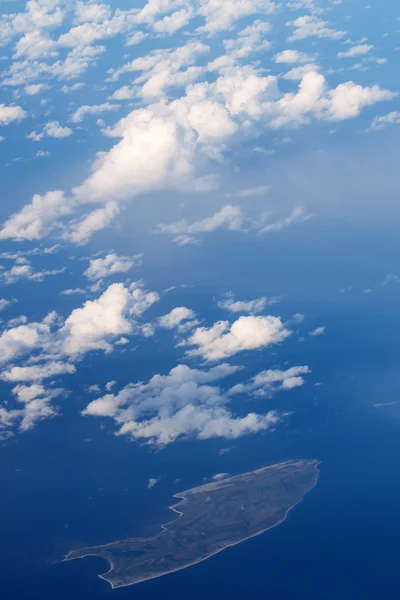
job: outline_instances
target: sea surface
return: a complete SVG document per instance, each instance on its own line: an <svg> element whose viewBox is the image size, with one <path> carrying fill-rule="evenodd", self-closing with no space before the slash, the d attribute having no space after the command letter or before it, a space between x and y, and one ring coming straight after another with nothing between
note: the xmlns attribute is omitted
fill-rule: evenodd
<svg viewBox="0 0 400 600"><path fill-rule="evenodd" d="M306 386L269 400L251 401L252 410L275 408L293 413L272 432L231 441L219 440L178 442L158 452L115 436L110 421L80 417L79 411L87 404L83 386L100 378L101 362L91 359L91 368L83 363L76 386L62 406L62 415L1 445L0 540L1 600L71 600L118 599L124 600L225 598L334 600L399 599L400 479L398 464L400 455L400 350L399 289L382 285L383 274L374 272L374 293L339 292L339 279L328 287L328 278L316 284L312 266L304 266L304 284L315 282L311 292L303 297L292 294L282 300L278 310L285 318L297 311L314 317L308 328L324 325L327 333L318 339L296 336L273 352L249 353L236 359L254 372L271 365L308 364L312 370ZM232 475L296 457L321 460L319 484L290 512L285 522L272 530L229 549L197 565L145 583L112 591L109 584L96 576L109 569L104 560L95 558L62 562L64 554L73 548L115 541L122 538L154 534L173 515L167 508L174 502L173 494L201 483L215 473L226 472ZM157 352L145 347L135 357L132 374L132 355L114 357L116 376L121 382L169 370L176 362L161 341ZM188 291L185 303L205 301L193 291ZM260 276L256 286L251 272L250 294L264 287ZM147 489L148 477L161 478L152 490ZM368 283L364 274L357 283L359 291ZM230 448L229 452L219 455L221 448Z"/></svg>

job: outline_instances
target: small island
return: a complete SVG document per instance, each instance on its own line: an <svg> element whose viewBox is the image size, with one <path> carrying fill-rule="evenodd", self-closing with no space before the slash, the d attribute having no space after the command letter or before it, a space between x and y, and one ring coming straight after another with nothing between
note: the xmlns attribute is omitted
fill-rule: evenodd
<svg viewBox="0 0 400 600"><path fill-rule="evenodd" d="M94 555L106 559L110 565L109 571L101 576L115 588L131 585L178 571L205 560L221 551L262 533L284 521L288 513L317 484L319 460L297 459L259 469L196 487L173 495L181 500L170 508L180 516L161 527L161 532L153 537L127 539L101 546L88 547L68 552L65 561Z"/></svg>

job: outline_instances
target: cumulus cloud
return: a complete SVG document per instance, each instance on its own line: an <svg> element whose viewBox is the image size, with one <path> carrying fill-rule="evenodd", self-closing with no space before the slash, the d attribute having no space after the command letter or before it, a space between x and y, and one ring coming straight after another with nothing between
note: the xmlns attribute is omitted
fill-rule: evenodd
<svg viewBox="0 0 400 600"><path fill-rule="evenodd" d="M82 122L87 115L95 115L102 114L106 112L112 112L116 111L120 109L120 105L112 104L107 102L99 105L85 105L78 108L74 113L71 118L71 123L78 123Z"/></svg>
<svg viewBox="0 0 400 600"><path fill-rule="evenodd" d="M71 206L66 200L63 191L51 191L41 196L38 194L34 195L31 203L23 207L20 212L14 214L4 223L0 232L0 239L33 240L42 239L53 227L55 223L60 218L71 213Z"/></svg>
<svg viewBox="0 0 400 600"><path fill-rule="evenodd" d="M33 141L40 141L46 136L58 139L62 139L70 136L74 132L68 127L62 127L58 121L49 121L43 128L42 132L38 133L33 131L26 137Z"/></svg>
<svg viewBox="0 0 400 600"><path fill-rule="evenodd" d="M248 301L243 301L235 300L235 296L233 292L230 292L225 295L224 299L218 302L218 306L224 309L234 313L245 313L256 314L264 311L266 307L275 304L279 301L278 298L274 297L271 298L263 297Z"/></svg>
<svg viewBox="0 0 400 600"><path fill-rule="evenodd" d="M46 363L30 366L15 366L3 371L0 376L1 379L7 382L36 382L66 374L73 374L76 372L76 368L73 364L60 361L50 361Z"/></svg>
<svg viewBox="0 0 400 600"><path fill-rule="evenodd" d="M112 349L111 338L133 333L133 323L132 316L138 317L159 299L157 293L144 291L140 285L132 284L128 289L122 284L116 283L109 286L105 292L97 299L86 301L83 307L72 311L60 331L62 342L62 353L73 356L79 356L91 350L102 350L109 353Z"/></svg>
<svg viewBox="0 0 400 600"><path fill-rule="evenodd" d="M65 239L69 240L74 243L79 245L86 244L95 233L105 228L120 212L120 208L116 202L110 201L104 207L96 209L90 213L81 220L71 224L69 231L64 234Z"/></svg>
<svg viewBox="0 0 400 600"><path fill-rule="evenodd" d="M310 336L319 336L324 334L326 329L326 327L322 326L320 327L318 327L309 333Z"/></svg>
<svg viewBox="0 0 400 600"><path fill-rule="evenodd" d="M193 327L199 323L196 319L194 311L183 306L181 307L176 307L167 314L159 317L159 325L163 328L170 330L176 328L182 332L187 330Z"/></svg>
<svg viewBox="0 0 400 600"><path fill-rule="evenodd" d="M151 489L159 482L159 478L149 478L148 480L147 489Z"/></svg>
<svg viewBox="0 0 400 600"><path fill-rule="evenodd" d="M384 129L392 125L396 125L400 124L400 112L396 111L393 111L385 115L378 116L373 119L369 128L369 130L377 130Z"/></svg>
<svg viewBox="0 0 400 600"><path fill-rule="evenodd" d="M307 15L299 17L293 21L292 21L285 24L294 28L293 34L289 37L289 41L294 41L303 40L310 37L314 37L335 40L341 39L347 32L333 29L329 27L329 23L311 15Z"/></svg>
<svg viewBox="0 0 400 600"><path fill-rule="evenodd" d="M5 310L10 306L16 302L16 299L9 300L7 299L1 298L0 301L0 312L2 312Z"/></svg>
<svg viewBox="0 0 400 600"><path fill-rule="evenodd" d="M273 60L278 64L296 64L303 63L312 62L312 57L304 53L294 49L286 49L274 55Z"/></svg>
<svg viewBox="0 0 400 600"><path fill-rule="evenodd" d="M0 334L0 363L6 363L27 352L33 349L38 348L43 344L43 339L50 333L50 328L48 323L45 321L41 323L35 322L25 325L21 325L7 329Z"/></svg>
<svg viewBox="0 0 400 600"><path fill-rule="evenodd" d="M251 396L258 397L270 396L273 392L290 390L294 388L303 386L305 382L303 376L311 372L308 366L295 366L284 371L275 369L271 369L260 372L255 376L246 384L238 384L230 389L229 393L233 395L238 394L250 394Z"/></svg>
<svg viewBox="0 0 400 600"><path fill-rule="evenodd" d="M292 332L286 328L279 317L271 316L241 316L232 325L227 321L219 321L209 328L203 327L198 327L189 338L187 344L196 348L188 351L188 356L200 356L209 361L217 361L231 356L243 351L261 349L284 341Z"/></svg>
<svg viewBox="0 0 400 600"><path fill-rule="evenodd" d="M31 264L24 263L22 264L16 264L10 269L1 273L0 278L7 284L12 284L22 279L37 282L42 282L45 277L57 275L63 273L65 270L65 268L49 270L35 271Z"/></svg>
<svg viewBox="0 0 400 600"><path fill-rule="evenodd" d="M113 252L108 254L103 258L90 259L90 266L85 270L84 275L89 279L94 281L108 277L118 273L125 273L131 270L134 265L140 263L141 254L131 258L126 256L120 256Z"/></svg>
<svg viewBox="0 0 400 600"><path fill-rule="evenodd" d="M220 437L231 439L273 427L279 420L280 416L274 410L264 414L250 413L244 416L234 416L226 406L230 398L217 387L211 384L236 372L241 368L222 364L207 370L199 370L180 365L164 376L156 375L146 383L136 383L128 385L116 394L108 394L90 403L84 411L85 415L108 417L114 418L120 435L127 435L132 439L146 442L160 446L164 446L178 439L190 437L201 439Z"/></svg>
<svg viewBox="0 0 400 600"><path fill-rule="evenodd" d="M338 53L338 58L351 58L361 56L363 56L369 53L374 47L373 45L367 44L360 44L353 46L347 51L343 52L343 51Z"/></svg>
<svg viewBox="0 0 400 600"><path fill-rule="evenodd" d="M0 104L0 125L7 125L14 121L18 121L24 119L27 115L25 111L19 106L7 106L3 104Z"/></svg>

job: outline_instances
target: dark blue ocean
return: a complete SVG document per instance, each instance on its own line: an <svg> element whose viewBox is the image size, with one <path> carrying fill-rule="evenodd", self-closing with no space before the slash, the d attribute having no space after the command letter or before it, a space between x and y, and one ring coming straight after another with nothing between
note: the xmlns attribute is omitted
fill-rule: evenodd
<svg viewBox="0 0 400 600"><path fill-rule="evenodd" d="M114 436L111 422L81 417L78 412L87 404L83 385L102 381L101 357L82 364L71 396L63 402L62 415L37 427L32 431L3 443L0 449L1 513L0 575L2 600L62 600L192 598L266 598L270 600L397 599L399 595L400 479L398 466L400 455L400 349L399 288L382 285L396 238L388 236L381 253L369 247L370 237L360 238L360 252L351 262L342 260L350 236L335 247L333 231L325 234L328 251L321 250L321 236L305 248L292 239L292 251L280 257L280 269L272 267L271 255L264 243L265 265L259 259L257 269L243 271L239 290L234 285L241 248L230 247L232 267L222 269L215 246L206 283L203 274L187 274L187 281L197 286L179 291L179 302L214 317L215 308L207 308L210 296L234 288L238 296L283 292L277 311L285 318L298 311L309 317L305 331L324 324L327 333L317 339L295 337L273 351L246 354L236 359L254 372L279 364L308 364L313 371L304 387L269 400L251 401L251 409L276 408L293 412L275 431L230 442L225 440L178 442L158 452ZM195 566L146 583L114 591L96 576L109 568L103 560L92 558L65 563L59 562L67 551L77 547L110 542L124 537L155 534L160 524L172 518L168 509L174 493L202 483L203 479L219 472L237 473L296 457L320 459L320 481L280 526ZM119 382L146 378L157 372L165 372L175 365L180 351L167 352L166 342L160 341L157 348L144 344L139 353L107 357L108 367L114 368ZM156 250L154 257L154 285L161 270L166 283L173 278L167 267L156 270ZM148 477L161 478L152 491L147 489ZM219 449L230 447L231 451L219 456ZM363 294L362 289L372 286L373 293ZM177 296L167 301L177 305ZM352 291L340 292L352 284Z"/></svg>

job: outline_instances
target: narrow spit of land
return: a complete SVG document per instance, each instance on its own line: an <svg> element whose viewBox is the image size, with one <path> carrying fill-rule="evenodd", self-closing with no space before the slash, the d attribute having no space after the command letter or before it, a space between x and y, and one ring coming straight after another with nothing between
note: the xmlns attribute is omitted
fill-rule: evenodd
<svg viewBox="0 0 400 600"><path fill-rule="evenodd" d="M262 468L219 481L205 484L174 495L182 500L170 508L180 516L163 526L159 534L150 538L131 538L101 546L89 547L71 551L64 559L69 560L91 556L100 556L109 562L110 570L101 577L110 583L113 588L128 586L180 570L205 560L228 547L235 545L262 533L284 521L290 509L303 500L304 496L316 485L319 473L318 469L319 461L298 459Z"/></svg>

